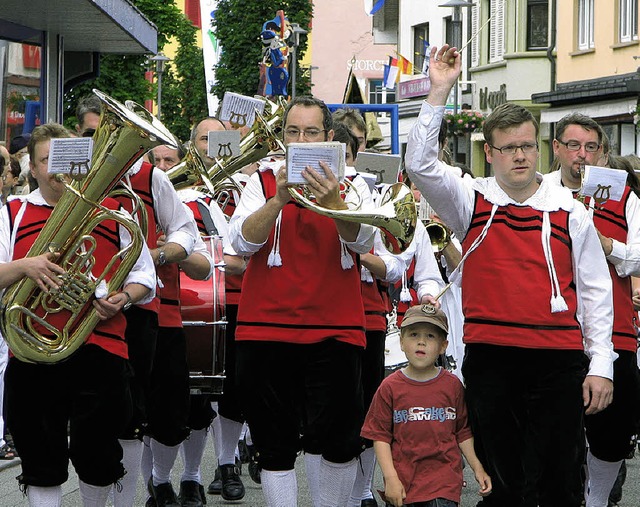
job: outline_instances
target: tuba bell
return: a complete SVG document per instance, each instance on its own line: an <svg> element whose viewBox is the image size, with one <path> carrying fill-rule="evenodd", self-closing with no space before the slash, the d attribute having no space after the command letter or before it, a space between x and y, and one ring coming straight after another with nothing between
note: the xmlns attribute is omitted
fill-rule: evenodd
<svg viewBox="0 0 640 507"><path fill-rule="evenodd" d="M120 263L108 282L107 294L120 289L143 247L142 233L135 222L122 213L102 207L100 203L135 162L150 149L161 144L175 145L173 136L165 129L151 123L102 92L93 90L103 103L100 123L94 134L94 148L90 168L85 178L66 185L67 189L57 204L26 256L33 257L49 252L60 253L56 261L65 271L61 288L45 293L28 277L8 286L0 303L2 333L14 355L23 362L40 363L56 363L69 357L85 342L99 321L92 303L97 285L106 282L105 278L119 261ZM102 221L107 219L116 221L128 230L133 241L110 260L104 271L96 278L91 272L95 242L90 233ZM46 320L48 316L66 311L70 316L63 328L59 329Z"/></svg>
<svg viewBox="0 0 640 507"><path fill-rule="evenodd" d="M383 197L380 206L371 210L334 210L325 208L317 204L293 187L289 187L289 192L295 202L319 214L330 218L376 226L380 229L383 242L388 250L394 254L402 253L407 249L413 239L417 221L417 215L415 199L411 190L403 183L395 183L388 188Z"/></svg>

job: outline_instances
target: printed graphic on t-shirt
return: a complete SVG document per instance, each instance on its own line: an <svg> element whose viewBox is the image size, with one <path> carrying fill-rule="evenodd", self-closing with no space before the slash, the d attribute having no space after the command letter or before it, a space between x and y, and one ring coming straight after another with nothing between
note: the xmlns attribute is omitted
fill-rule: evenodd
<svg viewBox="0 0 640 507"><path fill-rule="evenodd" d="M430 421L443 422L456 419L456 407L412 407L408 409L394 410L394 424L404 423L418 421Z"/></svg>

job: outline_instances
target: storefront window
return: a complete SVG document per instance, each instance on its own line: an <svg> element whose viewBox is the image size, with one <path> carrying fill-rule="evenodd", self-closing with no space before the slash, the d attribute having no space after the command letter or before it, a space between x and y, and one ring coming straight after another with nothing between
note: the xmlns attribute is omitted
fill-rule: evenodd
<svg viewBox="0 0 640 507"><path fill-rule="evenodd" d="M29 132L40 123L40 103L42 84L42 77L41 68L42 64L41 39L41 32L0 20L0 32L4 37L0 38L0 141L4 141L8 147L12 138L23 133ZM10 33L10 39L5 36Z"/></svg>

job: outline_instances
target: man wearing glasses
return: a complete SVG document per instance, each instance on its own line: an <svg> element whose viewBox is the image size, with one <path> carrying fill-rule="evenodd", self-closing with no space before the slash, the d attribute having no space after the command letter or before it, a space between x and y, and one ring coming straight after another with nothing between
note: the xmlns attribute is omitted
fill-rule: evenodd
<svg viewBox="0 0 640 507"><path fill-rule="evenodd" d="M297 487L294 466L297 454L303 449L310 492L315 505L347 505L355 478L360 447L359 433L364 417L360 378L362 349L365 345L365 322L357 254L364 254L372 248L374 227L322 216L291 201L284 159L273 158L260 161L260 170L251 176L230 223L231 242L238 255L251 256L244 278L239 306L236 333L237 380L243 411L249 425L261 469L261 483L267 506L297 506ZM283 117L283 143L332 141L333 135L331 112L323 102L312 97L298 96L288 106ZM340 184L326 164L322 161L319 168L307 167L302 173L318 204L324 208L343 210L348 208L340 193ZM357 177L353 182L362 197L365 209L371 198L365 181ZM355 199L349 191L345 200Z"/></svg>
<svg viewBox="0 0 640 507"><path fill-rule="evenodd" d="M431 48L430 61L431 91L409 136L405 163L412 180L445 223L463 240L462 297L466 350L462 370L466 383L466 396L477 455L494 481L493 493L482 500L481 506L520 507L527 505L579 507L582 495L580 472L584 456L583 410L590 414L603 410L611 402L614 352L611 341L612 319L611 280L595 228L585 208L567 191L544 180L536 170L538 159L538 124L528 110L510 102L496 107L484 122L485 154L495 176L465 182L438 159L438 134L447 98L460 73L461 57L455 47Z"/></svg>
<svg viewBox="0 0 640 507"><path fill-rule="evenodd" d="M587 507L606 507L609 495L623 461L633 449L638 411L637 404L639 385L636 357L637 345L632 298L631 276L640 276L640 201L633 191L627 186L620 201L607 201L597 207L591 198L586 198L585 203L596 227L602 248L607 260L613 286L614 319L613 330L614 349L618 356L614 363L614 394L612 403L603 412L585 417L586 431L589 448L587 456L588 477L587 498ZM599 165L605 135L600 125L593 119L580 113L573 113L561 119L556 126L556 137L553 142L554 153L561 169L545 176L550 182L567 187L574 192L579 191L582 183L581 174L584 165Z"/></svg>

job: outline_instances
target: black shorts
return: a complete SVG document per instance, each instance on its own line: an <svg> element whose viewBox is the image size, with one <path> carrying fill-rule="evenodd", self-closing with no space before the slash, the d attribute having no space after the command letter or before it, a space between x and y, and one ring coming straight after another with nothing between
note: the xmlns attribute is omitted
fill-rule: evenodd
<svg viewBox="0 0 640 507"><path fill-rule="evenodd" d="M156 348L151 376L151 384L149 397L147 401L148 435L166 446L175 446L181 443L189 434L190 430L188 426L189 404L189 373L186 356L186 341L184 332L182 328L175 328L159 327Z"/></svg>
<svg viewBox="0 0 640 507"><path fill-rule="evenodd" d="M293 343L242 341L236 342L238 388L241 394L242 408L248 422L260 465L267 470L289 470L294 468L296 456L301 449L312 454L321 454L328 462L345 463L361 453L359 436L364 417L361 377L361 364L362 348L331 339L319 343L302 345Z"/></svg>
<svg viewBox="0 0 640 507"><path fill-rule="evenodd" d="M61 485L67 480L69 458L82 482L97 486L106 486L114 483L123 476L122 451L118 438L131 417L132 412L129 382L131 371L128 361L112 354L95 345L83 345L68 360L50 365L24 363L13 356L9 361L5 378L5 399L9 426L22 462L21 484L45 487Z"/></svg>

